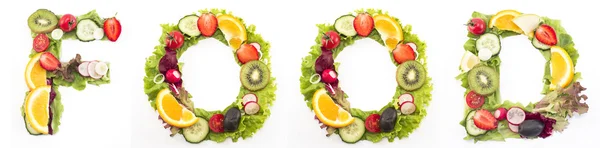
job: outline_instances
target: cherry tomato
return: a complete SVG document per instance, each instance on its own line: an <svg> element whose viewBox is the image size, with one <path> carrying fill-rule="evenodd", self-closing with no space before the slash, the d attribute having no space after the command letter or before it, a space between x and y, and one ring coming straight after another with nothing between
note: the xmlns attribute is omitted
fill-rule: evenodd
<svg viewBox="0 0 600 148"><path fill-rule="evenodd" d="M368 116L365 121L365 127L367 130L368 131L373 133L377 133L381 131L379 124L380 116L379 114L372 114Z"/></svg>
<svg viewBox="0 0 600 148"><path fill-rule="evenodd" d="M466 102L469 107L473 109L480 108L485 102L485 97L474 92L475 91L470 91L466 96Z"/></svg>
<svg viewBox="0 0 600 148"><path fill-rule="evenodd" d="M329 31L324 34L321 40L321 43L324 48L328 50L331 50L335 48L339 45L340 41L340 37L338 33L334 31Z"/></svg>
<svg viewBox="0 0 600 148"><path fill-rule="evenodd" d="M182 33L178 31L173 31L169 33L168 33L165 40L166 45L169 49L174 50L178 49L179 48L183 45L184 42L184 38Z"/></svg>
<svg viewBox="0 0 600 148"><path fill-rule="evenodd" d="M486 24L484 20L480 18L472 18L467 25L468 27L468 31L473 34L478 35L479 35L483 34L486 30Z"/></svg>
<svg viewBox="0 0 600 148"><path fill-rule="evenodd" d="M66 14L62 16L59 21L59 25L60 29L64 31L65 32L69 32L75 29L77 24L77 22L76 17L71 14Z"/></svg>
<svg viewBox="0 0 600 148"><path fill-rule="evenodd" d="M49 44L49 39L46 34L42 33L36 36L33 41L33 49L37 52L43 52L48 48Z"/></svg>
<svg viewBox="0 0 600 148"><path fill-rule="evenodd" d="M209 126L212 132L219 133L224 132L224 125L223 123L224 119L224 115L222 114L214 114L209 120Z"/></svg>

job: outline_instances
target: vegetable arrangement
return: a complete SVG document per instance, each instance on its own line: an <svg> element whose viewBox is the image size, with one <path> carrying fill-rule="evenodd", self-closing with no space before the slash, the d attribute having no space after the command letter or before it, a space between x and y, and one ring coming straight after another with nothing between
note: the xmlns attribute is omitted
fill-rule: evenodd
<svg viewBox="0 0 600 148"><path fill-rule="evenodd" d="M461 63L460 68L463 72L456 77L466 89L465 98L467 106L464 119L459 123L465 127L467 133L466 140L483 141L503 141L508 138L545 138L551 136L554 131L562 132L568 124L567 120L575 114L585 114L590 107L584 102L588 97L580 93L586 89L579 84L581 73L574 71L579 56L571 37L560 24L560 21L531 14L526 14L513 10L503 10L494 15L490 15L474 12L467 25L469 39L464 46L466 51ZM499 92L499 69L501 61L499 55L501 48L501 38L513 36L522 34L526 35L537 50L543 55L546 60L542 94L545 95L539 102L535 102L524 105L518 102L502 101Z"/></svg>
<svg viewBox="0 0 600 148"><path fill-rule="evenodd" d="M189 143L199 143L206 140L210 140L221 143L230 137L234 143L240 138L245 139L250 137L261 128L270 114L269 108L275 100L275 93L276 87L275 78L271 76L270 68L269 55L270 44L255 32L255 25L246 26L242 19L235 16L225 10L217 9L201 10L196 13L184 16L177 24L161 24L163 30L159 42L151 56L146 59L144 83L144 90L152 107L158 111L159 119L165 123L164 128L171 131L171 137L181 133ZM231 47L234 58L241 67L240 74L240 80L242 85L238 96L233 103L223 110L209 111L199 108L194 108L194 104L191 100L192 95L186 91L181 78L183 63L178 62L179 57L190 47L207 38L213 38Z"/></svg>
<svg viewBox="0 0 600 148"><path fill-rule="evenodd" d="M427 45L411 32L412 27L408 25L403 27L398 19L390 16L381 10L369 9L366 10L357 10L353 13L343 15L337 19L333 25L327 24L318 24L319 32L316 39L316 45L312 46L308 56L304 57L301 69L302 74L300 78L301 92L305 97L308 107L316 113L315 119L322 123L321 128L327 130L329 136L335 133L339 134L342 140L347 143L355 143L361 140L366 140L377 143L387 136L389 142L406 137L418 127L423 117L427 114L425 109L430 102L432 89L431 78L427 76L427 69L425 49ZM389 49L391 59L393 64L397 66L396 76L398 85L390 103L384 105L381 110L364 111L357 108L351 108L348 96L339 85L337 69L340 63L334 62L335 57L346 47L361 39L369 38L376 41Z"/></svg>
<svg viewBox="0 0 600 148"><path fill-rule="evenodd" d="M73 14L56 15L52 11L45 9L39 9L30 15L27 22L33 38L33 49L31 50L30 59L25 69L25 81L29 89L26 93L26 96L21 111L27 131L32 135L52 135L57 133L64 108L62 104L62 99L57 87L59 86L72 87L77 90L81 90L85 89L87 84L98 85L110 83L109 62L95 60L84 61L78 53L75 58L65 62L60 62L62 40L71 40L76 39L84 42L88 42L98 40L107 40L114 42L119 38L121 31L121 26L119 21L115 17L107 18L100 18L95 10L89 12L83 15L75 17Z"/></svg>

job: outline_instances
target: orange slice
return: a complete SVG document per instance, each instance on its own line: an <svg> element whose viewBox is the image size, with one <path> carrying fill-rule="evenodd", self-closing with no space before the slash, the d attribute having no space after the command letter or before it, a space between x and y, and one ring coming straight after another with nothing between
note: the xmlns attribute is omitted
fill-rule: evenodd
<svg viewBox="0 0 600 148"><path fill-rule="evenodd" d="M40 86L31 91L26 98L25 109L26 118L31 127L38 132L44 134L48 134L49 130L48 128L49 118L49 104L50 98L51 86L47 85L43 86Z"/></svg>
<svg viewBox="0 0 600 148"><path fill-rule="evenodd" d="M504 10L497 13L490 19L489 28L497 27L498 29L502 30L506 30L513 31L519 33L523 33L523 32L512 20L521 15L521 13L515 10Z"/></svg>
<svg viewBox="0 0 600 148"><path fill-rule="evenodd" d="M550 88L550 90L554 90L558 87L564 88L571 83L572 80L574 75L574 66L572 61L568 53L562 48L558 46L552 46L550 50L551 50L551 74L552 78Z"/></svg>
<svg viewBox="0 0 600 148"><path fill-rule="evenodd" d="M173 96L168 88L167 88L160 91L157 96L156 101L156 106L159 114L162 119L168 124L176 127L183 128L188 127L196 123L200 119L195 116L193 112L187 109L178 103L177 99Z"/></svg>
<svg viewBox="0 0 600 148"><path fill-rule="evenodd" d="M326 89L320 89L315 92L312 101L312 105L315 113L318 119L324 124L335 128L339 128L347 126L353 123L354 119L349 112L345 110L334 102L332 98L328 95Z"/></svg>
<svg viewBox="0 0 600 148"><path fill-rule="evenodd" d="M380 34L381 38L384 42L385 46L389 49L390 52L394 50L397 45L404 39L403 36L403 32L402 28L398 22L388 15L382 14L378 14L373 17L375 23L374 27L378 32Z"/></svg>
<svg viewBox="0 0 600 148"><path fill-rule="evenodd" d="M30 59L26 67L24 75L25 75L25 80L27 85L30 90L32 90L38 87L47 85L46 80L46 70L42 68L39 62L40 57L42 53L38 53Z"/></svg>
<svg viewBox="0 0 600 148"><path fill-rule="evenodd" d="M224 14L217 17L219 30L220 29L223 33L225 37L225 38L228 42L230 47L236 50L241 46L241 43L247 40L247 36L246 29L243 23L238 19L233 16L228 14Z"/></svg>

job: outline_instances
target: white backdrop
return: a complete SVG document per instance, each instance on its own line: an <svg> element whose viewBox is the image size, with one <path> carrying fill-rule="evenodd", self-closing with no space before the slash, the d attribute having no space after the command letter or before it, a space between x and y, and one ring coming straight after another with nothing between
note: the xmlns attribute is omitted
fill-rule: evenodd
<svg viewBox="0 0 600 148"><path fill-rule="evenodd" d="M369 146L388 147L491 147L495 148L516 147L592 147L600 128L597 93L599 79L594 77L599 74L594 64L599 63L596 38L599 32L595 25L599 23L593 14L600 14L591 2L530 0L525 2L514 0L492 1L460 0L448 1L405 1L343 0L261 1L233 1L229 0L209 1L176 0L147 2L114 0L104 1L61 0L53 1L16 1L0 6L5 20L0 25L9 35L0 36L8 58L0 58L1 62L10 64L10 69L0 74L11 83L3 86L2 93L9 93L8 103L0 103L2 119L0 123L1 134L0 147L102 147L217 147L263 146L270 147L365 147ZM471 141L462 140L466 133L458 123L463 118L464 90L454 78L459 73L458 68L467 32L464 25L474 10L490 14L504 9L516 9L525 13L532 13L563 20L562 24L572 36L581 55L576 70L583 73L583 86L589 89L585 93L593 99L588 101L592 109L585 116L573 118L568 130L547 139L527 140L510 140L506 142L484 142L475 144ZM181 135L170 138L167 130L163 130L143 91L144 62L154 49L161 32L160 23L176 23L183 15L205 8L224 8L243 18L247 23L257 25L257 32L271 43L272 71L278 82L277 100L272 108L272 114L260 131L252 138L233 143L229 140L218 145L213 142L204 142L198 145L186 143ZM433 100L421 125L410 137L390 143L385 140L379 143L362 142L352 145L344 144L337 135L327 138L313 118L314 114L308 110L299 91L300 62L314 42L317 32L316 23L332 23L338 17L359 8L377 8L386 10L406 24L413 24L413 32L418 34L428 45L429 73L434 82ZM123 27L122 35L116 43L104 42L82 43L75 41L63 41L62 61L66 61L79 52L84 59L97 59L111 62L112 83L98 87L89 87L80 93L71 88L61 88L65 109L60 132L54 136L29 136L25 130L19 111L27 87L23 82L23 72L31 46L31 40L26 22L28 16L39 8L47 8L58 14L70 13L79 15L95 8L103 17L112 16L116 11ZM186 85L194 95L197 106L212 109L221 109L233 100L239 84L236 76L239 71L226 47L211 39L189 49L181 60L186 63L184 70ZM351 94L353 104L364 109L377 109L387 102L395 84L389 57L383 48L369 40L362 40L341 53L337 61L342 62L340 77L345 91ZM518 101L534 101L539 99L539 80L542 74L541 55L523 38L515 37L504 40L502 74L502 96ZM205 73L204 69L222 68L221 74ZM381 85L376 88L369 85Z"/></svg>

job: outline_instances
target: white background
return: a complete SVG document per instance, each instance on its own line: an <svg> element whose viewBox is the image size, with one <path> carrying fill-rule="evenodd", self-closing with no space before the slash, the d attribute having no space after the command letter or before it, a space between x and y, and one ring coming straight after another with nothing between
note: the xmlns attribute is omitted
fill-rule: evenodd
<svg viewBox="0 0 600 148"><path fill-rule="evenodd" d="M591 14L600 14L592 2L572 1L462 1L342 1L305 0L299 1L177 1L173 0L145 2L135 1L74 1L59 0L55 1L13 1L9 4L5 2L0 9L5 19L0 24L5 34L0 37L4 46L2 63L11 65L0 74L9 81L9 85L2 85L2 94L9 94L0 105L2 118L0 124L0 147L139 147L231 147L250 146L287 147L451 147L592 147L600 128L597 94L598 84L597 55L598 20ZM576 70L583 73L583 86L589 89L583 92L592 98L587 102L592 106L588 114L573 118L568 129L547 139L527 140L510 140L506 142L484 142L475 144L461 139L466 135L464 129L458 123L463 116L463 89L454 78L459 73L458 68L467 32L464 25L474 10L490 14L505 9L516 9L525 13L533 13L563 20L562 24L572 36L581 55ZM243 18L249 24L256 24L258 33L271 43L272 71L278 82L277 100L272 108L272 114L260 131L252 138L233 143L229 140L218 145L213 142L204 142L198 145L188 144L180 135L170 139L167 130L163 130L143 91L144 62L154 49L161 32L160 23L176 23L183 15L205 8L224 8ZM385 140L375 144L366 141L351 145L342 143L337 135L327 138L306 106L299 91L300 62L313 44L317 31L315 23L332 23L338 17L359 8L377 8L386 10L406 24L412 24L414 32L426 41L429 67L428 71L434 82L433 100L421 125L410 137L390 143ZM39 8L47 8L58 14L70 13L79 15L96 8L102 17L112 16L116 11L124 30L116 43L106 42L81 43L77 41L63 41L62 62L70 59L77 53L82 54L83 59L97 59L111 62L112 83L98 87L89 87L80 93L71 88L60 88L65 108L60 132L54 136L29 136L25 130L19 111L27 87L23 82L23 72L31 46L31 39L26 22L28 16ZM221 109L232 101L238 89L237 75L239 68L234 62L228 48L213 40L209 40L189 49L181 60L187 64L183 68L186 85L195 96L196 106L211 109ZM354 106L366 109L379 109L393 93L395 85L393 74L394 70L387 52L373 41L362 40L344 51L336 61L342 62L340 77L344 90L349 93ZM541 56L523 37L514 37L503 41L502 94L504 98L519 101L535 101L541 98L540 94L543 63Z"/></svg>

